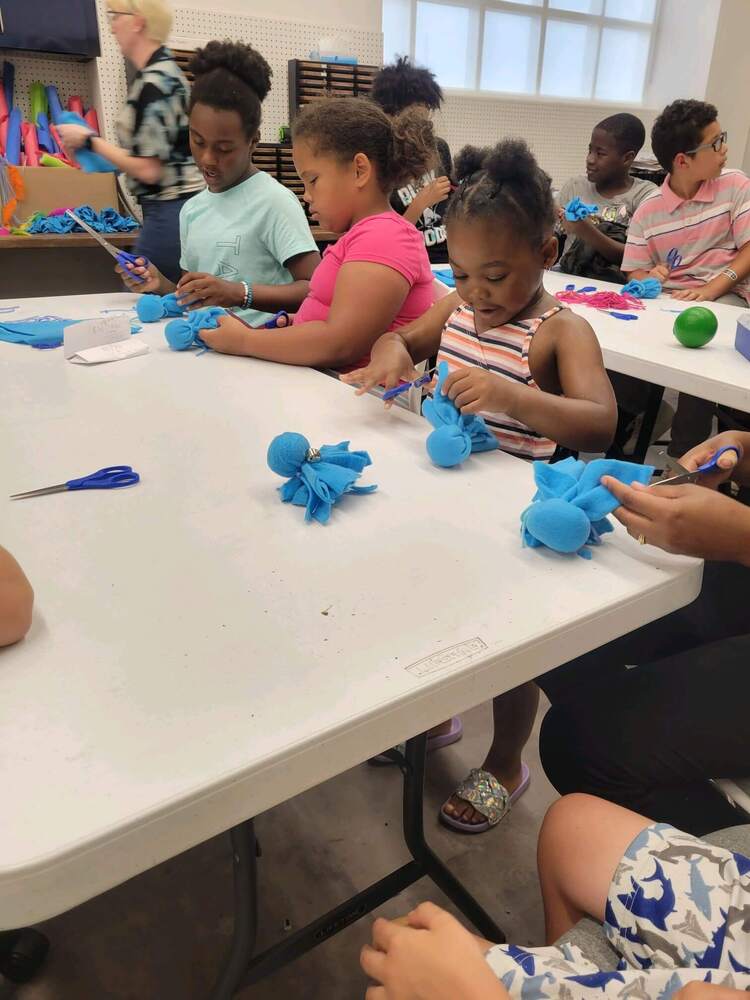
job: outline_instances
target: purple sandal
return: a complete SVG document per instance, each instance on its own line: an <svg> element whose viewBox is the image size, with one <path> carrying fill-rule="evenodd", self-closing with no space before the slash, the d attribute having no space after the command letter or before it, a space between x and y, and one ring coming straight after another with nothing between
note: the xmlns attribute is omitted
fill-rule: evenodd
<svg viewBox="0 0 750 1000"><path fill-rule="evenodd" d="M426 749L428 753L456 743L462 738L463 732L463 725L460 717L452 717L450 730L444 734L433 736L428 736ZM396 762L390 757L385 754L379 754L366 762L373 766L383 766L392 765ZM395 748L403 754L405 747L405 743L400 743Z"/></svg>
<svg viewBox="0 0 750 1000"><path fill-rule="evenodd" d="M482 833L497 825L508 813L513 805L527 789L530 783L530 773L527 765L522 762L522 777L520 783L513 793L509 795L506 788L489 772L483 769L472 769L467 777L461 782L451 798L455 796L470 804L476 811L487 818L481 823L470 823L445 813L445 807L451 800L446 800L439 813L439 819L444 825L464 833Z"/></svg>

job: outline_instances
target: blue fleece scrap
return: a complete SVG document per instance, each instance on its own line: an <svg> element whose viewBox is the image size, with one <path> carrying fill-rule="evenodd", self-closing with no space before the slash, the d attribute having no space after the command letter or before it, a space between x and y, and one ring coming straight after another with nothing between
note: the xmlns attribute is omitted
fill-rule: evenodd
<svg viewBox="0 0 750 1000"><path fill-rule="evenodd" d="M636 298L643 299L653 299L658 297L662 291L662 283L656 278L652 277L648 277L642 280L633 279L624 285L621 290L621 294L629 294Z"/></svg>
<svg viewBox="0 0 750 1000"><path fill-rule="evenodd" d="M31 320L13 323L4 322L0 324L0 340L8 343L25 344L29 346L43 349L61 346L63 342L64 330L78 320L44 319L40 320Z"/></svg>
<svg viewBox="0 0 750 1000"><path fill-rule="evenodd" d="M564 210L566 219L571 222L582 221L598 211L598 205L586 205L579 197L575 197L569 201Z"/></svg>
<svg viewBox="0 0 750 1000"><path fill-rule="evenodd" d="M109 160L93 151L82 147L72 153L73 157L84 172L88 173L99 172L117 172L118 168ZM85 120L76 113L64 110L53 114L54 125L63 124L73 124L82 126L90 131L92 135L96 134Z"/></svg>

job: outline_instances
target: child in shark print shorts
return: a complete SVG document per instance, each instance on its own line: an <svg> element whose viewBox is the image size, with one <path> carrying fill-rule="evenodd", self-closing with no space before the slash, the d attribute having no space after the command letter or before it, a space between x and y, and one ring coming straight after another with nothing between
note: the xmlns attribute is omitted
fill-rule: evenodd
<svg viewBox="0 0 750 1000"><path fill-rule="evenodd" d="M750 859L716 847L664 824L654 824L641 831L629 845L613 876L607 899L604 931L621 960L616 971L602 971L582 954L579 948L568 945L526 949L510 945L494 945L485 957L512 996L521 1000L585 1000L617 998L624 1000L668 1000L682 987L695 980L742 990L750 990Z"/></svg>

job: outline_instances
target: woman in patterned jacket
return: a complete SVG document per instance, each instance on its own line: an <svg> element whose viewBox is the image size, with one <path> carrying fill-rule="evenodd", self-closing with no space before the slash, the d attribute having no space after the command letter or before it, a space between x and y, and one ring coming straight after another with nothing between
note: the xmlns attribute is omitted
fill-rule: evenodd
<svg viewBox="0 0 750 1000"><path fill-rule="evenodd" d="M189 84L165 44L172 25L172 9L162 0L108 0L107 13L113 34L124 56L136 69L125 106L117 123L119 146L107 141L84 126L63 124L59 130L68 151L86 147L106 158L127 175L129 188L142 207L143 227L135 252L146 257L169 279L176 282L180 277L179 213L186 201L204 187L204 182L190 152L188 122Z"/></svg>

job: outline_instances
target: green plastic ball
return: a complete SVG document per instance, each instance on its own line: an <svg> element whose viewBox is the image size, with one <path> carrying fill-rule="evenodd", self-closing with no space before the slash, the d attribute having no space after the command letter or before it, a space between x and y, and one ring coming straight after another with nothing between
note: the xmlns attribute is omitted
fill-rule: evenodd
<svg viewBox="0 0 750 1000"><path fill-rule="evenodd" d="M704 346L713 339L717 331L718 323L716 315L708 308L701 306L694 306L684 310L676 317L673 329L674 335L683 346L690 348L699 348Z"/></svg>

